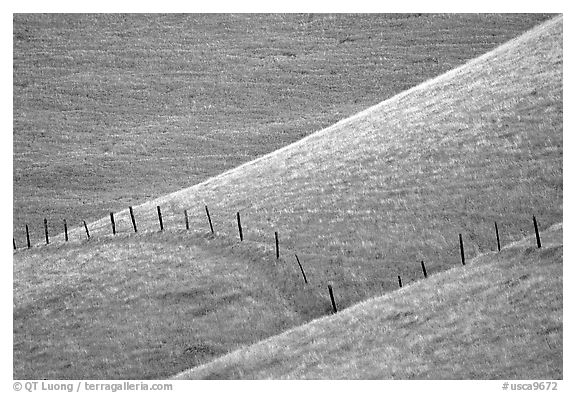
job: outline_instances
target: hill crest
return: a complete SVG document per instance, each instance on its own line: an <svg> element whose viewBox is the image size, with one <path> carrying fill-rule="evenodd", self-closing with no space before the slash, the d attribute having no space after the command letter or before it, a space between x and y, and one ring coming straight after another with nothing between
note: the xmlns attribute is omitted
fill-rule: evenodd
<svg viewBox="0 0 576 393"><path fill-rule="evenodd" d="M92 259L81 245L58 245L16 254L14 262L43 283L42 275L51 276L55 296L46 312L68 312L70 303L80 310L93 305L82 297L70 298L68 279L81 288L84 281L96 284L76 262L81 261L105 270L122 287L132 271L139 272L135 304L120 295L112 299L119 309L135 307L134 312L110 315L119 333L128 330L129 349L141 344L130 334L148 318L138 319L161 301L180 300L199 294L206 304L170 303L170 311L199 313L210 310L208 319L222 322L223 329L210 328L214 336L205 348L211 354L231 349L216 345L230 326L220 315L236 315L241 325L243 316L231 313L233 307L213 308L233 297L241 307L268 311L269 330L264 327L260 333L277 332L278 322L290 324L291 316L305 314L300 307L292 309L293 302L279 301L287 319L281 322L260 291L250 288L252 279L267 288L271 299L285 287L297 289L289 295L305 301L321 299L320 312L327 305L326 283L335 287L339 310L396 289L398 274L406 285L423 279L419 263L424 259L431 277L461 264L457 235L462 234L467 259L495 249L494 222L498 222L503 246L519 240L532 231L532 214L544 229L562 218L562 19L557 19L540 29L536 29L450 77L441 78L421 89L416 88L396 99L306 140L304 144L284 150L207 182L134 208L139 231L135 236L127 209L114 215L119 236L111 242L109 218L88 225L93 236L87 248L97 252ZM142 355L158 359L166 349L163 324L167 321L156 316L150 348L122 354L142 361ZM184 230L183 209L188 209L192 231L198 232L207 246L191 253L188 248L194 241ZM170 350L179 351L177 340L188 339L188 325L171 324ZM218 271L217 295L204 284L215 280L194 277L194 269L205 265L206 271ZM297 252L311 282L304 293L293 255ZM67 267L80 273L57 282L53 267ZM241 252L218 259L211 253L219 247ZM241 214L245 241L238 242L236 213ZM209 206L216 234L211 236L203 205ZM157 203L162 208L165 232L158 234ZM95 291L115 291L101 275ZM163 278L160 287L150 288L152 269ZM274 231L280 235L280 258L274 258ZM19 337L27 341L29 320L23 319ZM86 334L80 322L61 330ZM163 273L164 262L173 266L174 281ZM41 310L46 292L36 294L43 300L28 299ZM70 236L74 239L85 239L82 227ZM245 320L259 319L257 311L245 316ZM18 348L27 356L30 342ZM227 290L230 284L240 284L233 294ZM124 325L124 314L133 317L130 325ZM29 280L22 274L20 285L28 285ZM126 234L131 247L122 248ZM189 362L188 352L177 356ZM250 271L258 272L248 280L244 279ZM23 357L25 367L33 364ZM135 370L139 362L129 364ZM251 269L242 268L246 261ZM66 340L54 344L66 345Z"/></svg>
<svg viewBox="0 0 576 393"><path fill-rule="evenodd" d="M481 255L467 265L451 269L379 297L367 300L331 316L326 316L234 352L203 365L176 375L174 379L467 379L562 379L562 339L563 335L562 300L562 222L543 232L546 240L542 249L536 249L532 238L510 245L500 252ZM543 307L547 308L545 312L533 312Z"/></svg>
<svg viewBox="0 0 576 393"><path fill-rule="evenodd" d="M166 228L183 228L183 210L187 209L192 230L209 232L204 205L209 206L216 235L237 238L236 212L242 216L245 239L274 247L274 232L278 232L283 255L297 254L323 272L326 280L338 283L353 281L359 289L357 301L381 289L382 282L374 282L373 276L383 277L385 287L394 288L396 276L418 277L418 260L426 259L433 270L442 270L459 263L458 235L462 233L468 257L494 249L493 221L499 222L503 244L520 239L530 230L532 215L536 215L543 228L562 220L562 20L559 16L467 64L293 144L199 184L133 208L140 230L157 230L156 204L162 208ZM116 213L117 231L132 232L128 210ZM109 219L105 218L89 226L92 233L110 233ZM359 269L359 259L369 274ZM76 236L84 236L80 227Z"/></svg>

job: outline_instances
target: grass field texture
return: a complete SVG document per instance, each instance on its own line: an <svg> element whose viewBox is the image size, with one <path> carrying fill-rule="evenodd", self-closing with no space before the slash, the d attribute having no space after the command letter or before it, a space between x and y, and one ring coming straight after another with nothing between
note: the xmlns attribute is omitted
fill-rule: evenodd
<svg viewBox="0 0 576 393"><path fill-rule="evenodd" d="M24 245L24 225L29 224L33 241L43 240L42 220L47 217L52 231L63 232L62 219L76 225L85 220L89 222L119 210L200 182L286 145L349 116L488 51L551 16L538 14L372 15L109 15L15 14L13 25L14 52L13 83L14 235L19 246Z"/></svg>
<svg viewBox="0 0 576 393"><path fill-rule="evenodd" d="M14 379L153 379L164 378L227 353L244 345L253 343L328 313L330 309L329 301L319 298L315 290L302 285L294 271L283 265L274 263L254 245L246 244L242 246L209 236L192 236L183 232L177 233L144 235L92 241L88 244L62 245L44 249L34 249L17 259L14 270Z"/></svg>
<svg viewBox="0 0 576 393"><path fill-rule="evenodd" d="M311 272L328 281L350 287L346 304L354 303L381 289L395 287L398 273L409 279L419 276L419 262L425 259L432 271L443 270L460 263L458 233L463 234L467 257L495 249L494 221L499 221L503 244L525 237L532 229L532 215L536 215L543 229L562 219L562 21L557 18L465 66L410 90L294 144L197 185L135 207L134 211L141 230L158 231L156 206L161 205L166 228L183 228L183 210L188 208L192 228L205 233L209 231L204 205L210 206L213 224L218 235L238 239L236 213L241 212L246 240L265 244L273 255L275 230L279 233L283 258L292 258L296 252ZM133 232L128 213L125 209L116 215L118 232ZM97 235L111 234L109 217L91 224L90 231ZM86 238L82 228L72 234L75 239Z"/></svg>
<svg viewBox="0 0 576 393"><path fill-rule="evenodd" d="M545 247L536 249L533 237L505 248L502 252L485 254L465 266L452 269L380 297L363 302L333 316L323 318L227 355L208 364L178 375L177 379L457 379L551 380L562 379L563 328L562 307L562 264L563 258L562 223L543 233Z"/></svg>
<svg viewBox="0 0 576 393"><path fill-rule="evenodd" d="M467 259L496 249L493 222L498 221L504 246L532 234L532 214L536 215L543 231L562 219L562 17L557 17L478 59L385 101L291 145L193 186L134 207L139 233L133 234L127 210L116 213L118 236L112 237L108 217L88 224L93 238L86 242L83 227L70 230L71 241L65 244L62 235L53 239L55 244L14 253L14 340L15 378L139 378L168 377L331 312L325 285L333 285L339 310L397 289L398 274L409 288L430 288L448 276L481 275L482 267L440 273L460 265L458 234L463 233ZM259 359L263 372L237 369L236 364L195 376L202 377L322 377L324 371L291 374L284 368L277 373ZM525 282L539 287L556 306L562 302L556 295L562 248L556 248L544 257L551 276ZM477 290L489 299L488 281L480 281L476 287L462 279L432 303L412 303L414 307L446 309L442 300L454 301L455 291ZM374 367L374 376L395 378L444 377L452 372L464 379L471 371L444 369L445 374L434 374L425 365L410 374L390 374ZM560 342L557 307L545 315L553 329L546 336L552 348ZM518 254L503 254L502 267L510 265L509 280L523 274ZM209 205L217 235L210 235L203 205ZM304 286L293 253L298 254L311 284ZM162 206L166 231L159 234L155 206ZM242 213L245 242L238 242L236 212ZM274 254L274 230L280 233L281 257L277 261ZM555 378L559 359L552 359L544 370ZM425 261L431 279L422 284L420 261ZM183 211L188 208L192 230L184 231ZM480 301L460 308L461 316L482 305ZM487 366L478 370L477 378L495 375ZM349 369L350 377L366 378L370 376ZM543 256L526 254L535 264ZM426 337L420 349L433 347ZM439 346L449 335L436 337ZM504 292L517 299L520 292ZM541 334L536 329L522 337ZM554 244L543 237L546 248ZM510 363L509 377L516 375Z"/></svg>

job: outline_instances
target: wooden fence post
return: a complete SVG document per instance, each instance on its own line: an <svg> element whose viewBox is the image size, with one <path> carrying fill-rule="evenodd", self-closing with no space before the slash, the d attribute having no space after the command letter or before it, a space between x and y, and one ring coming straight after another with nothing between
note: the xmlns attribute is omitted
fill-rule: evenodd
<svg viewBox="0 0 576 393"><path fill-rule="evenodd" d="M26 231L27 247L30 248L31 248L30 238L29 233L29 229L27 223L26 226Z"/></svg>
<svg viewBox="0 0 576 393"><path fill-rule="evenodd" d="M499 253L501 250L501 246L500 242L499 233L498 229L497 222L494 222L496 235L498 250Z"/></svg>
<svg viewBox="0 0 576 393"><path fill-rule="evenodd" d="M185 224L186 230L189 230L189 220L186 208L184 211L185 220Z"/></svg>
<svg viewBox="0 0 576 393"><path fill-rule="evenodd" d="M461 259L462 265L465 265L465 257L463 243L462 236L463 235L459 234L459 238L460 248Z"/></svg>
<svg viewBox="0 0 576 393"><path fill-rule="evenodd" d="M137 227L134 215L132 206L129 206L129 214L130 212L131 219L135 233L137 233Z"/></svg>
<svg viewBox="0 0 576 393"><path fill-rule="evenodd" d="M115 225L114 216L112 212L110 212L110 216L112 228L113 235L117 234L116 233L116 229Z"/></svg>
<svg viewBox="0 0 576 393"><path fill-rule="evenodd" d="M241 213L237 212L237 221L239 233L240 240L243 241L243 235L241 223L240 214Z"/></svg>
<svg viewBox="0 0 576 393"><path fill-rule="evenodd" d="M539 233L538 226L535 216L533 214L533 222L535 230L535 232L537 243L537 247L540 248L541 248L541 242Z"/></svg>
<svg viewBox="0 0 576 393"><path fill-rule="evenodd" d="M86 221L83 221L83 222L87 236L88 239L90 239L90 236L89 231L87 226Z"/></svg>
<svg viewBox="0 0 576 393"><path fill-rule="evenodd" d="M48 227L47 219L45 217L44 220L44 224L45 234L46 244L49 244L49 240Z"/></svg>
<svg viewBox="0 0 576 393"><path fill-rule="evenodd" d="M279 259L279 245L278 232L275 232L275 237L276 253L276 258Z"/></svg>
<svg viewBox="0 0 576 393"><path fill-rule="evenodd" d="M209 210L207 205L205 205L205 209L209 223L210 227L211 233L214 234L214 231L210 215Z"/></svg>
<svg viewBox="0 0 576 393"><path fill-rule="evenodd" d="M402 282L401 277L402 276L398 275L398 279L399 287L402 288Z"/></svg>
<svg viewBox="0 0 576 393"><path fill-rule="evenodd" d="M421 261L421 265L423 272L425 278L427 278L427 272L423 261Z"/></svg>
<svg viewBox="0 0 576 393"><path fill-rule="evenodd" d="M328 285L328 288L331 301L333 310L333 313L337 313L337 309L336 304L334 299L333 290L331 285Z"/></svg>
<svg viewBox="0 0 576 393"><path fill-rule="evenodd" d="M66 219L63 220L64 225L65 241L66 241L70 240L68 238L68 231Z"/></svg>
<svg viewBox="0 0 576 393"><path fill-rule="evenodd" d="M296 259L301 271L304 281L306 284L308 283L306 275L297 255L295 254Z"/></svg>
<svg viewBox="0 0 576 393"><path fill-rule="evenodd" d="M162 217L161 210L160 206L157 206L157 211L159 220L160 230L163 231L164 229Z"/></svg>

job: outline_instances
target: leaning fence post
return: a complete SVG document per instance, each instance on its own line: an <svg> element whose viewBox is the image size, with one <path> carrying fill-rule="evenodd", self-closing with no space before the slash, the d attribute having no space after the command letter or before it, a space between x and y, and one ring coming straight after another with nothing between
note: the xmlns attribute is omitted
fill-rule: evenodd
<svg viewBox="0 0 576 393"><path fill-rule="evenodd" d="M535 232L537 243L537 247L540 248L541 248L541 242L539 233L538 226L535 216L533 214L533 222L535 230Z"/></svg>
<svg viewBox="0 0 576 393"><path fill-rule="evenodd" d="M331 285L328 285L328 288L331 301L333 310L333 313L337 313L337 309L336 304L334 299L333 290Z"/></svg>
<svg viewBox="0 0 576 393"><path fill-rule="evenodd" d="M496 235L498 249L499 253L501 250L501 246L500 242L499 233L498 229L497 222L494 222Z"/></svg>
<svg viewBox="0 0 576 393"><path fill-rule="evenodd" d="M423 261L421 261L421 266L423 271L424 277L425 278L427 278L427 272Z"/></svg>
<svg viewBox="0 0 576 393"><path fill-rule="evenodd" d="M26 231L27 247L30 248L31 248L30 238L29 233L29 229L27 223L26 226Z"/></svg>
<svg viewBox="0 0 576 393"><path fill-rule="evenodd" d="M89 231L87 226L86 221L83 221L84 226L85 228L86 234L88 239L90 239L90 236Z"/></svg>
<svg viewBox="0 0 576 393"><path fill-rule="evenodd" d="M65 241L68 241L68 231L66 219L63 220L64 225Z"/></svg>
<svg viewBox="0 0 576 393"><path fill-rule="evenodd" d="M401 277L402 276L398 275L398 279L399 287L402 288L402 282Z"/></svg>
<svg viewBox="0 0 576 393"><path fill-rule="evenodd" d="M240 217L240 213L238 212L237 212L237 221L239 233L240 240L243 241L243 235L241 223Z"/></svg>
<svg viewBox="0 0 576 393"><path fill-rule="evenodd" d="M275 232L275 237L276 253L276 258L279 259L279 247L278 232Z"/></svg>
<svg viewBox="0 0 576 393"><path fill-rule="evenodd" d="M135 233L137 233L137 227L134 215L132 206L129 206L129 214L130 212L131 219Z"/></svg>
<svg viewBox="0 0 576 393"><path fill-rule="evenodd" d="M159 219L160 229L162 232L164 228L162 218L161 210L160 206L157 206L158 217Z"/></svg>
<svg viewBox="0 0 576 393"><path fill-rule="evenodd" d="M211 233L214 234L214 231L210 215L209 210L207 205L205 205L205 209L209 223L210 227Z"/></svg>
<svg viewBox="0 0 576 393"><path fill-rule="evenodd" d="M110 216L112 228L113 235L117 234L116 233L116 229L115 225L114 216L112 212L110 212Z"/></svg>
<svg viewBox="0 0 576 393"><path fill-rule="evenodd" d="M306 275L297 255L295 254L296 259L301 271L304 281L306 284L308 283Z"/></svg>
<svg viewBox="0 0 576 393"><path fill-rule="evenodd" d="M49 244L49 240L48 227L48 223L46 218L44 218L44 224L45 234L46 244Z"/></svg>
<svg viewBox="0 0 576 393"><path fill-rule="evenodd" d="M460 233L459 235L460 251L461 255L461 259L462 265L465 265L465 259L463 243L462 236Z"/></svg>
<svg viewBox="0 0 576 393"><path fill-rule="evenodd" d="M189 230L189 220L186 208L184 211L185 221L186 230Z"/></svg>

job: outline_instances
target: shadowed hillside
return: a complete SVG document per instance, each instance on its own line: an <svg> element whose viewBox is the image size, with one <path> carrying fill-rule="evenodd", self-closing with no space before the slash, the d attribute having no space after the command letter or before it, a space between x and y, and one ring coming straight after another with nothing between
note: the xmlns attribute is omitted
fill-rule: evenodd
<svg viewBox="0 0 576 393"><path fill-rule="evenodd" d="M317 295L315 288L306 288L294 270L273 261L254 244L239 245L209 236L192 236L181 231L177 233L152 234L91 241L87 244L69 244L27 251L15 257L14 274L14 379L153 379L164 378L285 330L330 312L330 303Z"/></svg>
<svg viewBox="0 0 576 393"><path fill-rule="evenodd" d="M520 34L551 16L538 14L362 14L315 15L277 14L268 15L192 14L153 15L147 14L15 14L13 20L14 235L20 246L24 243L24 224L30 225L32 240L42 240L42 220L47 217L53 231L62 232L62 219L77 223L93 221L111 212L196 184L229 169L288 144L459 65Z"/></svg>
<svg viewBox="0 0 576 393"><path fill-rule="evenodd" d="M157 230L156 204L162 207L167 228L183 227L183 209L189 209L192 229L209 232L203 204L210 206L214 227L220 237L237 238L236 212L242 213L245 239L265 244L273 253L274 231L279 232L283 258L292 258L295 251L309 270L324 282L338 283L347 293L343 295L348 305L395 286L398 273L409 280L419 276L419 261L426 260L432 273L459 264L458 234L462 232L468 257L495 249L494 220L499 222L503 244L524 237L531 229L531 216L536 215L544 228L562 219L562 18L556 18L464 66L408 91L285 148L197 185L136 207L135 213L141 229ZM127 210L117 214L118 231L132 232ZM92 232L102 235L110 232L109 217L90 225ZM83 230L77 229L75 239L84 239Z"/></svg>
<svg viewBox="0 0 576 393"><path fill-rule="evenodd" d="M177 379L262 379L502 379L539 380L562 379L563 328L562 307L562 223L543 234L544 248L536 249L533 239L507 248L500 253L485 254L467 266L455 268L381 297L364 302L333 316L320 319L226 356L208 364L178 375Z"/></svg>
<svg viewBox="0 0 576 393"><path fill-rule="evenodd" d="M463 233L467 259L496 248L493 230L494 221L498 221L504 246L532 232L532 214L536 215L543 230L562 218L562 20L559 16L478 59L394 97L300 141L192 187L134 207L139 233L134 234L127 210L116 213L117 236L111 237L109 217L89 224L92 240L86 241L83 227L71 230L68 245L60 234L51 245L14 253L15 376L80 378L90 376L112 378L168 376L329 313L326 285L332 283L340 311L359 302L397 289L397 275L401 275L406 286L421 279L420 261L424 259L431 276L459 265L458 233ZM419 368L411 374L395 374L389 377L442 377ZM293 256L297 252L310 282L305 286ZM209 205L216 234L210 235L203 205ZM238 242L236 211L241 213L245 242ZM158 235L157 204L162 208L165 232ZM192 233L184 233L183 209L188 209ZM549 261L560 271L561 252L555 250ZM280 233L280 259L275 259L274 232ZM225 371L221 377L244 376ZM432 280L414 285L429 286ZM381 378L390 375L374 370ZM433 307L445 307L440 300Z"/></svg>

